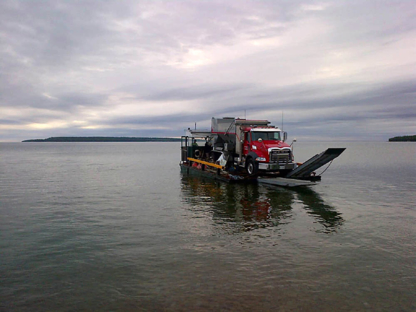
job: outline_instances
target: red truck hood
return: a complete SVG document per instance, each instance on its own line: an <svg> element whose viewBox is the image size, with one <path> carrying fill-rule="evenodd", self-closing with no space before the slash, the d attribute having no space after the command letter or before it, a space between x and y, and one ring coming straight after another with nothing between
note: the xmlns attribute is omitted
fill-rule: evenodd
<svg viewBox="0 0 416 312"><path fill-rule="evenodd" d="M278 149L290 147L288 144L282 141L268 140L264 140L261 142L256 141L252 144L256 146L258 150L264 150L265 148L266 152L269 148L280 148Z"/></svg>

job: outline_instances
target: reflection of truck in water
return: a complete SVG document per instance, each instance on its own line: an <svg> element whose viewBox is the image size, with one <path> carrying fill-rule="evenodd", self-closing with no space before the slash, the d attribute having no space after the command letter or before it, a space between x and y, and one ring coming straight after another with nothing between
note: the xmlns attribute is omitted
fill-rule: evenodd
<svg viewBox="0 0 416 312"><path fill-rule="evenodd" d="M261 182L288 186L307 185L312 182L307 181L299 182L299 180L318 180L321 178L314 176L314 170L331 161L342 153L344 149L330 149L314 157L301 166L295 164L292 146L286 143L287 133L275 126L271 126L268 120L251 120L235 118L212 118L210 131L188 129L187 135L182 136L181 145L181 164L182 170L188 172L198 170L206 174L214 174L215 178L230 181L244 181L256 179ZM206 141L202 147L196 142Z"/></svg>
<svg viewBox="0 0 416 312"><path fill-rule="evenodd" d="M183 175L181 181L181 189L184 201L188 203L189 211L195 214L195 218L206 219L208 210L212 216L212 221L217 224L216 231L222 228L228 233L244 232L260 228L277 227L283 227L299 218L308 216L313 218L316 231L327 233L335 232L343 225L344 220L341 214L332 206L326 203L320 195L310 188L299 188L292 190L279 189L263 185L248 184L230 185L213 181L204 180L194 176ZM304 208L305 214L292 213ZM205 207L209 209L199 209Z"/></svg>

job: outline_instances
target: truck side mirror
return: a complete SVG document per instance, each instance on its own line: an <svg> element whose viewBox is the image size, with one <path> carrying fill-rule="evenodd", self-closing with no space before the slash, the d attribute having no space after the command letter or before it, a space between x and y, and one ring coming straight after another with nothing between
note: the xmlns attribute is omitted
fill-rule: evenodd
<svg viewBox="0 0 416 312"><path fill-rule="evenodd" d="M294 138L290 146L293 146L294 143L297 142L296 138Z"/></svg>
<svg viewBox="0 0 416 312"><path fill-rule="evenodd" d="M287 139L287 132L283 132L283 141L286 141Z"/></svg>

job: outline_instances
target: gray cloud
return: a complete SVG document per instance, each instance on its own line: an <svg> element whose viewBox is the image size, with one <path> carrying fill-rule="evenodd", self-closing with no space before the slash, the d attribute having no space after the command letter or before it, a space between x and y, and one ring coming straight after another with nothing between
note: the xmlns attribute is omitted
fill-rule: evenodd
<svg viewBox="0 0 416 312"><path fill-rule="evenodd" d="M179 101L200 99L205 100L216 99L222 95L227 96L227 94L238 92L239 90L251 88L249 85L215 85L205 84L203 85L199 85L172 89L156 93L144 98L144 99L152 101Z"/></svg>
<svg viewBox="0 0 416 312"><path fill-rule="evenodd" d="M0 2L0 141L17 140L39 136L70 135L181 135L183 130L196 122L202 126L209 126L211 116L232 115L242 117L267 118L276 123L280 121L282 110L285 114L287 130L297 135L318 140L330 133L336 139L384 140L391 134L415 132L415 113L416 69L414 37L416 33L415 6L411 1L383 1L367 3L360 1L332 1L322 2L300 1L128 1L5 1Z"/></svg>

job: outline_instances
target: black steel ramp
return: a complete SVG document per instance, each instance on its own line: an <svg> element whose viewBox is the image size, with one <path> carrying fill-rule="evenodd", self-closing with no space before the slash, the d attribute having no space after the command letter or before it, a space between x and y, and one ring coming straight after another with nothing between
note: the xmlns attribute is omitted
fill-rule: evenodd
<svg viewBox="0 0 416 312"><path fill-rule="evenodd" d="M328 148L327 150L321 153L316 155L289 173L285 178L302 179L307 179L311 177L311 173L323 166L337 157L347 148Z"/></svg>

